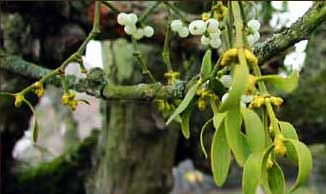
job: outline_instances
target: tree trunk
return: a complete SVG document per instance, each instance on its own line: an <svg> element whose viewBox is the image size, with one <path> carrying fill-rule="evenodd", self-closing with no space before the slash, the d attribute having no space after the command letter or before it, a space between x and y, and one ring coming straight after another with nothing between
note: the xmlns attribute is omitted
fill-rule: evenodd
<svg viewBox="0 0 326 194"><path fill-rule="evenodd" d="M162 119L150 102L131 102L116 101L103 103L106 108L103 115L105 119L97 150L97 168L95 173L89 184L89 192L96 194L154 194L167 193L172 188L173 180L172 171L178 135L178 131L176 127L166 128ZM107 42L102 44L105 64L104 68L107 74L112 74L110 78L110 83L115 83L127 82L132 78L134 73L126 74L126 69L121 70L120 60L124 60L123 64L133 65L134 59L131 53L126 50L131 45L125 41L121 41ZM116 53L115 49L120 49ZM123 59L118 58L123 56Z"/></svg>

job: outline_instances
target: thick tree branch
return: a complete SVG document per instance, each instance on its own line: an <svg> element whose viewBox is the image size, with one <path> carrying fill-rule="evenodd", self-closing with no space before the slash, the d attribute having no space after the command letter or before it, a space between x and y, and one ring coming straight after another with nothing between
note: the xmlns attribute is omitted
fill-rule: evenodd
<svg viewBox="0 0 326 194"><path fill-rule="evenodd" d="M276 55L280 52L283 51L292 46L296 43L302 40L308 39L309 35L322 23L326 21L326 1L321 1L319 2L315 2L311 8L300 18L288 28L285 29L281 32L276 34L269 39L263 43L259 44L254 48L254 52L258 58L260 64L262 64Z"/></svg>

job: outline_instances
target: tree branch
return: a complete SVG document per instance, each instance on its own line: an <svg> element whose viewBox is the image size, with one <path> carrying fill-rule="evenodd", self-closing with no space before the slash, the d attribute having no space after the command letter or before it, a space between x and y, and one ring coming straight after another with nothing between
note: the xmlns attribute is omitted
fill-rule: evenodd
<svg viewBox="0 0 326 194"><path fill-rule="evenodd" d="M126 86L112 85L105 80L105 75L103 70L99 68L95 68L90 71L86 78L81 79L77 79L75 76L69 75L65 77L68 87L74 89L79 92L84 92L90 95L109 100L123 99L124 100L148 100L155 99L181 98L184 91L185 83L180 81L180 87L176 88L158 83L150 84L139 84L130 86ZM37 80L48 74L51 70L28 62L17 56L8 56L0 54L0 69L1 69ZM61 87L61 81L58 76L54 76L44 83Z"/></svg>
<svg viewBox="0 0 326 194"><path fill-rule="evenodd" d="M288 28L285 28L283 31L276 34L263 43L255 45L254 52L258 58L259 64L262 64L276 55L280 52L283 51L292 46L296 43L302 40L308 39L312 32L322 23L326 21L326 1L322 1L318 2L315 2L311 8L307 12Z"/></svg>

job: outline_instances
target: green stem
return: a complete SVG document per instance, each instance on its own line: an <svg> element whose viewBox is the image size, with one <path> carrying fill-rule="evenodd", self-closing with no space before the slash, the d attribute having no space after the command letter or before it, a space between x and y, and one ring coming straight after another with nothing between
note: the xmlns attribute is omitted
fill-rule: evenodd
<svg viewBox="0 0 326 194"><path fill-rule="evenodd" d="M100 1L96 1L95 4L95 9L94 16L93 27L91 31L85 40L75 53L74 53L70 56L57 68L50 72L39 80L40 83L43 83L48 79L60 73L60 72L64 72L64 70L69 63L73 61L80 60L80 58L86 47L88 42L94 38L100 31L100 25L99 27L100 21L100 9L101 3ZM33 85L30 85L18 93L20 93L23 95L29 92L33 87Z"/></svg>
<svg viewBox="0 0 326 194"><path fill-rule="evenodd" d="M167 67L167 70L170 72L174 71L173 70L170 58L170 54L169 47L170 38L171 28L170 30L171 16L170 12L168 9L169 17L168 15L168 20L166 30L165 37L164 46L163 50L162 55L163 60Z"/></svg>
<svg viewBox="0 0 326 194"><path fill-rule="evenodd" d="M143 59L139 50L138 49L137 43L136 38L135 40L132 36L132 40L134 51L133 55L135 56L140 65L141 69L143 75L145 76L147 75L154 84L156 81L154 77L148 68Z"/></svg>
<svg viewBox="0 0 326 194"><path fill-rule="evenodd" d="M241 12L239 2L233 1L232 2L232 7L234 19L236 36L235 42L235 46L239 49L238 54L239 52L239 58L240 64L247 64L243 49L244 47L244 43L243 38L244 40L243 31L244 30L243 21L241 16ZM271 103L269 99L265 99L265 104L266 110L272 124L273 129L275 130L275 134L281 133L278 125L278 121L276 117ZM259 91L264 95L268 95L268 91L267 90L264 82L260 82L258 83L259 87ZM258 77L262 75L259 68L258 65L253 65L253 69L254 75Z"/></svg>
<svg viewBox="0 0 326 194"><path fill-rule="evenodd" d="M242 48L244 47L243 34L243 28L244 30L243 21L241 16L241 12L240 8L239 3L240 2L234 1L231 2L232 8L232 10L234 18L235 32L235 37L234 46L237 48Z"/></svg>
<svg viewBox="0 0 326 194"><path fill-rule="evenodd" d="M108 1L102 1L103 4L109 8L115 13L117 14L121 12Z"/></svg>
<svg viewBox="0 0 326 194"><path fill-rule="evenodd" d="M190 21L186 19L183 15L175 6L170 3L166 1L163 1L163 3L173 11L181 20L185 22L190 23Z"/></svg>
<svg viewBox="0 0 326 194"><path fill-rule="evenodd" d="M280 131L277 118L276 117L272 106L270 101L269 100L265 100L265 104L266 110L270 119L270 121L274 130L275 130L275 133L276 135L280 133Z"/></svg>
<svg viewBox="0 0 326 194"><path fill-rule="evenodd" d="M150 7L147 8L144 12L142 16L140 16L139 21L139 23L143 23L147 18L155 9L157 7L160 5L161 1L157 1L155 4Z"/></svg>

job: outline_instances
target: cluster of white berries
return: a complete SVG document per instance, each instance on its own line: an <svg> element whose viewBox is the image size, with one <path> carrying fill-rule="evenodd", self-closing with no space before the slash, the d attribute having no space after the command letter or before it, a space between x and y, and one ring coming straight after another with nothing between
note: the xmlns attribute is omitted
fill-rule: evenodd
<svg viewBox="0 0 326 194"><path fill-rule="evenodd" d="M187 26L185 25L184 24L181 20L177 19L179 20L174 20L172 21L170 26L172 31L177 32L180 37L184 38L188 36L189 35L189 31Z"/></svg>
<svg viewBox="0 0 326 194"><path fill-rule="evenodd" d="M260 38L260 32L259 34L260 24L258 20L253 19L251 20L247 23L248 28L249 32L248 30L249 33L246 38L247 38L248 43L251 48Z"/></svg>
<svg viewBox="0 0 326 194"><path fill-rule="evenodd" d="M138 20L138 18L136 14L132 13L129 14L125 13L120 13L117 18L117 22L121 25L125 26L123 30L127 33L126 34L130 35L137 40L138 40L144 37L152 37L154 33L154 29L150 26L146 26L143 28L137 28L136 24Z"/></svg>
<svg viewBox="0 0 326 194"><path fill-rule="evenodd" d="M190 34L195 35L202 35L201 39L201 43L204 45L209 45L214 48L216 48L220 47L221 43L219 26L219 22L215 19L211 18L205 21L203 20L195 20L190 23L189 27L183 24L184 23L180 20L173 20L171 23L171 30L177 32L180 37L184 38L188 36L190 31Z"/></svg>

